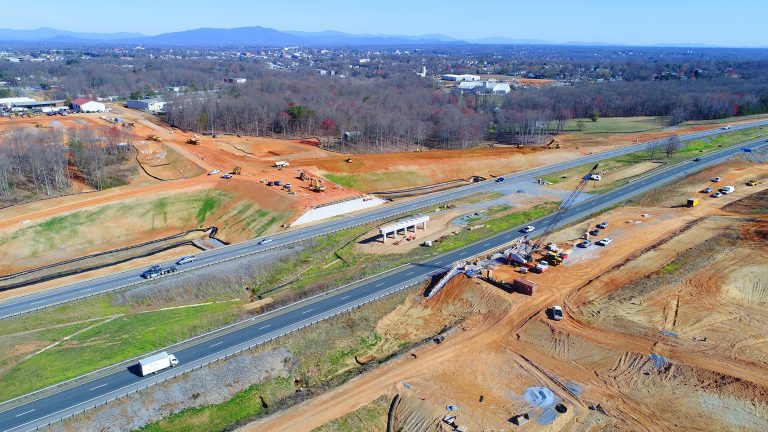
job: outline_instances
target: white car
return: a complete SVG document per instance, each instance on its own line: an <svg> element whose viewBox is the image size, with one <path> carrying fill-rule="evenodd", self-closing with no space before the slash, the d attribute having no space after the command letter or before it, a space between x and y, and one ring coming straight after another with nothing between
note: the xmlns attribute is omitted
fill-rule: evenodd
<svg viewBox="0 0 768 432"><path fill-rule="evenodd" d="M260 245L262 245L270 243L274 240L273 239L267 238L268 239L263 239L257 243Z"/></svg>
<svg viewBox="0 0 768 432"><path fill-rule="evenodd" d="M557 305L553 305L551 309L551 313L552 317L553 320L558 321L562 320L564 316L562 307Z"/></svg>
<svg viewBox="0 0 768 432"><path fill-rule="evenodd" d="M710 195L710 196L714 198L718 198L722 197L722 193L718 192L716 192Z"/></svg>
<svg viewBox="0 0 768 432"><path fill-rule="evenodd" d="M219 169L215 169L211 171L207 174L210 176L211 175L215 175L221 172Z"/></svg>
<svg viewBox="0 0 768 432"><path fill-rule="evenodd" d="M535 230L535 227L533 226L527 226L520 230L520 232L525 233L529 233Z"/></svg>
<svg viewBox="0 0 768 432"><path fill-rule="evenodd" d="M231 179L233 177L232 174L227 173L227 174L222 175L221 178L224 179Z"/></svg>
<svg viewBox="0 0 768 432"><path fill-rule="evenodd" d="M181 265L192 262L195 260L195 256L185 256L181 258L176 262L177 265Z"/></svg>
<svg viewBox="0 0 768 432"><path fill-rule="evenodd" d="M596 242L596 244L602 246L606 246L612 242L612 238L604 238Z"/></svg>
<svg viewBox="0 0 768 432"><path fill-rule="evenodd" d="M718 182L722 181L722 178L720 177L716 177L710 180L713 182Z"/></svg>

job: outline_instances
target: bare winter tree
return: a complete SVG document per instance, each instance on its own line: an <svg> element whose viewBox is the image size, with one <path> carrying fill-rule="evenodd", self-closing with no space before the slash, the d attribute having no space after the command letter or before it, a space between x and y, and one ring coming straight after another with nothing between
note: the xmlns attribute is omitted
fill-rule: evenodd
<svg viewBox="0 0 768 432"><path fill-rule="evenodd" d="M647 150L649 154L649 158L650 160L654 160L657 154L663 150L665 146L665 143L663 143L657 140L653 140L647 144Z"/></svg>
<svg viewBox="0 0 768 432"><path fill-rule="evenodd" d="M669 137L665 142L664 147L664 151L668 157L672 157L671 156L682 148L681 139L676 135Z"/></svg>

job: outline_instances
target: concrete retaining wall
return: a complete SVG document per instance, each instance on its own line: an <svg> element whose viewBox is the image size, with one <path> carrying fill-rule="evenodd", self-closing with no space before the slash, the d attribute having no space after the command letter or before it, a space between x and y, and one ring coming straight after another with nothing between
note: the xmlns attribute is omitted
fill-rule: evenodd
<svg viewBox="0 0 768 432"><path fill-rule="evenodd" d="M368 196L335 203L319 207L312 208L293 222L290 226L295 226L327 219L336 216L374 207L385 203L387 201L371 196Z"/></svg>

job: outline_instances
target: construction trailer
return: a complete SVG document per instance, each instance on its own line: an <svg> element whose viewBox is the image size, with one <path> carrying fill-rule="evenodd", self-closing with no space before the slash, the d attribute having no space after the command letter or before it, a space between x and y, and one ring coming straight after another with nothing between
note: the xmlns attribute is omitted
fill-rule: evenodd
<svg viewBox="0 0 768 432"><path fill-rule="evenodd" d="M536 283L522 278L517 278L513 280L512 287L516 292L526 295L531 296L534 294L535 289L537 285Z"/></svg>

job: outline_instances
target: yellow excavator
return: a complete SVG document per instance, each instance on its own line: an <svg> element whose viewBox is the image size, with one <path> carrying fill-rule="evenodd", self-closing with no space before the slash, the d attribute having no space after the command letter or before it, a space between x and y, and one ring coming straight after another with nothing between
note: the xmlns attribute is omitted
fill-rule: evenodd
<svg viewBox="0 0 768 432"><path fill-rule="evenodd" d="M323 192L326 190L326 186L322 185L320 180L317 179L313 177L311 178L310 179L310 187L309 189L314 192Z"/></svg>
<svg viewBox="0 0 768 432"><path fill-rule="evenodd" d="M242 170L243 169L239 166L235 166L231 173L234 175L240 175Z"/></svg>
<svg viewBox="0 0 768 432"><path fill-rule="evenodd" d="M553 148L553 147L557 149L561 148L561 143L555 139L550 139L552 140L548 143L547 144L547 148Z"/></svg>

